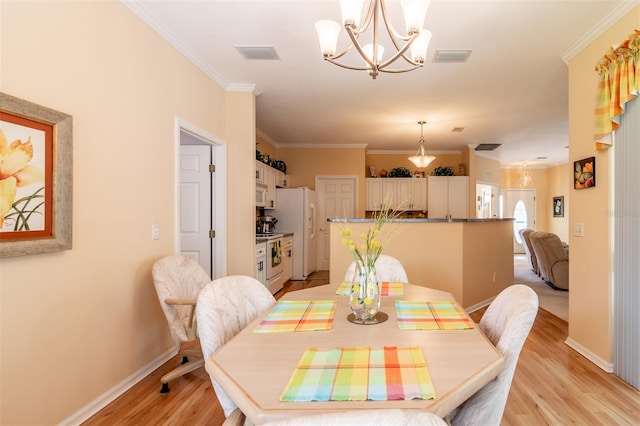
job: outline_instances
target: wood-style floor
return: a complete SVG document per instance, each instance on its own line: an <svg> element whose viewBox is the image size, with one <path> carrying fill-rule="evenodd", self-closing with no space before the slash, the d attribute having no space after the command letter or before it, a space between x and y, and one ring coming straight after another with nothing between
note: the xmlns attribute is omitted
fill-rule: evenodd
<svg viewBox="0 0 640 426"><path fill-rule="evenodd" d="M640 393L613 375L606 373L564 344L568 331L568 326L566 322L541 309L521 353L503 419L502 425L640 425ZM84 425L221 425L224 420L223 412L217 400L207 373L202 369L170 382L170 393L160 394L160 377L179 363L181 358L176 356L84 423ZM287 292L328 283L323 279L317 280L288 282L279 296ZM470 315L478 322L484 310L480 310ZM261 355L256 347L256 357Z"/></svg>

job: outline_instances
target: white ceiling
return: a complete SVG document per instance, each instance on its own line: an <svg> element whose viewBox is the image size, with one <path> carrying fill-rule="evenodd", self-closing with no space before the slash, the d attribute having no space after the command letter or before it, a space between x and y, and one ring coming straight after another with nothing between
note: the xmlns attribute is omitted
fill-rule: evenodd
<svg viewBox="0 0 640 426"><path fill-rule="evenodd" d="M526 164L530 167L543 167L568 162L568 129L567 62L594 38L638 4L639 0L469 0L432 0L424 27L434 33L424 67L407 73L379 75L375 81L365 72L344 69L324 61L320 52L314 25L320 19L341 20L338 0L317 0L147 1L121 0L133 11L226 90L253 90L259 94L256 99L256 125L258 134L277 146L366 145L368 151L398 151L413 155L417 149L420 132L419 120L427 120L424 130L427 151L432 153L457 151L469 145L497 143L502 147L483 155L500 161L504 167ZM273 61L244 59L235 46L273 46L281 59ZM432 59L436 49L472 49L467 63L434 63ZM398 0L386 0L395 26L400 30L404 25ZM346 45L347 37L343 32L338 44L339 49ZM450 132L454 127L464 127L463 132Z"/></svg>

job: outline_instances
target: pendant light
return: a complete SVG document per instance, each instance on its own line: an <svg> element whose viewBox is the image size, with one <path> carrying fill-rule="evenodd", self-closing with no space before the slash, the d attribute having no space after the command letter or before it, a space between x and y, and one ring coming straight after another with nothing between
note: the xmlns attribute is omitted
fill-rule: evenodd
<svg viewBox="0 0 640 426"><path fill-rule="evenodd" d="M416 167L421 168L426 168L434 159L435 161L435 156L425 154L423 131L423 125L426 124L426 121L417 121L421 126L421 136L419 142L419 146L418 150L416 154L408 158Z"/></svg>

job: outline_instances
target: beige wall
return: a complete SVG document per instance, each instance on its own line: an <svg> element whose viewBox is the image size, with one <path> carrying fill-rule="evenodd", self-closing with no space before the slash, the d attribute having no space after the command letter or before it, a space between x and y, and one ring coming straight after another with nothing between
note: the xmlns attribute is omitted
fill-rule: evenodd
<svg viewBox="0 0 640 426"><path fill-rule="evenodd" d="M594 102L599 78L594 70L595 65L611 46L621 43L640 25L640 6L633 10L572 59L569 64L569 136L570 140L569 163L594 155L596 159L597 187L580 190L570 189L569 229L577 223L584 224L584 237L569 236L571 254L570 271L571 287L569 309L569 341L575 343L606 364L612 364L612 274L611 217L606 212L611 208L612 184L610 177L612 156L610 151L596 153L593 141Z"/></svg>
<svg viewBox="0 0 640 426"><path fill-rule="evenodd" d="M284 161L287 165L287 175L289 175L291 187L307 187L315 189L315 177L322 175L346 175L358 177L358 217L364 217L366 203L365 176L363 164L365 163L365 152L363 148L280 148L277 151L277 158Z"/></svg>
<svg viewBox="0 0 640 426"><path fill-rule="evenodd" d="M498 191L500 190L501 172L499 161L489 159L476 155L474 151L467 147L467 158L469 178L468 205L468 213L470 218L476 218L476 185L478 182L498 184Z"/></svg>
<svg viewBox="0 0 640 426"><path fill-rule="evenodd" d="M7 425L58 424L171 351L173 345L151 281L150 268L154 261L175 251L175 122L176 116L227 142L228 161L234 165L228 169L229 217L228 273L253 274L253 243L253 180L255 139L252 93L226 93L119 2L0 2L1 91L73 115L73 249L65 252L0 259L0 320L1 324L0 423ZM160 224L161 240L151 241L150 230L152 223Z"/></svg>

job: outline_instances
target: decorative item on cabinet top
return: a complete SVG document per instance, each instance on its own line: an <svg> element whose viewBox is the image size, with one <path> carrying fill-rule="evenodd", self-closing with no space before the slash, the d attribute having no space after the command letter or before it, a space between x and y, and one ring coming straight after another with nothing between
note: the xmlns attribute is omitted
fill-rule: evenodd
<svg viewBox="0 0 640 426"><path fill-rule="evenodd" d="M394 168L388 173L388 177L411 177L412 175L411 173L407 168L403 167L396 167L398 168Z"/></svg>
<svg viewBox="0 0 640 426"><path fill-rule="evenodd" d="M284 161L271 158L268 154L264 154L257 150L256 151L256 160L260 161L273 168L281 171L286 174L287 167Z"/></svg>
<svg viewBox="0 0 640 426"><path fill-rule="evenodd" d="M436 167L434 170L434 175L437 176L455 176L455 174L451 166L441 166L440 167Z"/></svg>

